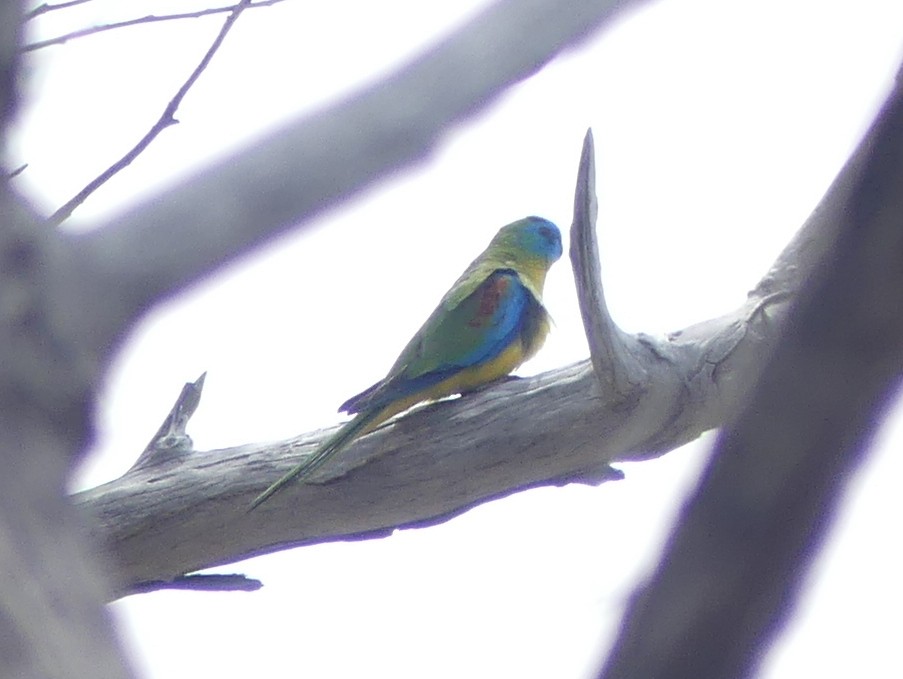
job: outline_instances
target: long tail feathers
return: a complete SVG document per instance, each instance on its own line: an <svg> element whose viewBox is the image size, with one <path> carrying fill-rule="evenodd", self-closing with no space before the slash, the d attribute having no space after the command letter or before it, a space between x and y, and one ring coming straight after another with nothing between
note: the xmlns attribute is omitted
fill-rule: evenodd
<svg viewBox="0 0 903 679"><path fill-rule="evenodd" d="M307 478L336 454L342 450L356 438L386 419L385 411L376 410L361 412L320 445L311 456L299 464L270 486L251 503L248 511L251 511L293 482Z"/></svg>

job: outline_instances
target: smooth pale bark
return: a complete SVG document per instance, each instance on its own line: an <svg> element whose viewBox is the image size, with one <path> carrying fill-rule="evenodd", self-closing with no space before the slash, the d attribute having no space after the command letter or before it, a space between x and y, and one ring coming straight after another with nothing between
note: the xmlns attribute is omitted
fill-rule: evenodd
<svg viewBox="0 0 903 679"><path fill-rule="evenodd" d="M312 117L297 122L91 232L74 236L51 229L12 191L6 173L0 174L0 464L0 643L0 677L127 677L129 673L102 603L111 597L81 522L63 494L67 473L90 446L94 402L117 343L147 310L180 290L385 176L426 156L444 132L491 102L503 89L532 74L568 45L575 44L631 2L608 0L508 0L495 4L395 75ZM22 3L0 2L0 121L4 134L17 97ZM167 525L159 515L147 527L150 533ZM111 582L119 586L122 573L117 571Z"/></svg>
<svg viewBox="0 0 903 679"><path fill-rule="evenodd" d="M817 554L846 487L863 457L903 377L903 89L899 83L872 128L815 215L837 236L795 301L778 345L737 420L723 431L695 496L687 503L656 571L633 598L613 650L600 677L607 679L708 679L754 676L764 650L793 612L804 576ZM897 517L887 517L888 539L894 539ZM864 625L881 623L862 619Z"/></svg>
<svg viewBox="0 0 903 679"><path fill-rule="evenodd" d="M200 452L183 445L174 457L170 444L162 447L158 463L145 451L142 465L119 479L76 496L76 502L88 515L96 539L106 545L119 570L118 591L165 583L191 571L289 547L326 541L390 535L395 528L439 523L484 501L536 486L574 482L597 483L614 477L609 462L658 456L698 437L737 411L776 339L785 310L819 253L829 245L833 230L814 217L794 240L754 293L733 313L660 338L627 335L616 328L602 307L586 302L587 321L602 338L593 344L612 347L594 371L591 360L528 379L508 381L467 397L423 407L355 443L310 482L294 486L248 514L249 501L311 450L330 432L315 432L282 443ZM578 176L572 257L582 298L600 299L599 278L590 275L595 238L592 210L583 209L592 202L592 155L589 135Z"/></svg>

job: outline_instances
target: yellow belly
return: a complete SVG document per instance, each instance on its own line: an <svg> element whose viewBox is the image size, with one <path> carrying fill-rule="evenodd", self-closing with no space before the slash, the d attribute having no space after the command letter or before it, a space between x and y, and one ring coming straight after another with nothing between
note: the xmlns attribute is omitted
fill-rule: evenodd
<svg viewBox="0 0 903 679"><path fill-rule="evenodd" d="M501 378L507 375L535 354L542 345L549 330L549 323L544 318L533 341L529 344L531 351L526 353L522 342L516 340L492 360L462 370L443 381L428 388L392 403L383 410L366 430L371 431L389 418L419 403L474 390Z"/></svg>

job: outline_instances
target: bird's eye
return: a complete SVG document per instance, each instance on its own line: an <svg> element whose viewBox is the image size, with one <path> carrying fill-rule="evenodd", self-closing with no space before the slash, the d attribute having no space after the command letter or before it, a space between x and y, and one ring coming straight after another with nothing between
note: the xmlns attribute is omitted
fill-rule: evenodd
<svg viewBox="0 0 903 679"><path fill-rule="evenodd" d="M541 236L548 240L553 240L552 231L547 227L541 227L539 230Z"/></svg>

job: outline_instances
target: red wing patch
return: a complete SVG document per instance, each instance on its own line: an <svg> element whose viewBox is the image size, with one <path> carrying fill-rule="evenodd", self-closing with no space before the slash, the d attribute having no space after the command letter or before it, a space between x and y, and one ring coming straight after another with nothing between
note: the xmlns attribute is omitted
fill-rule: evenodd
<svg viewBox="0 0 903 679"><path fill-rule="evenodd" d="M475 317L468 322L469 327L480 327L492 322L498 311L504 296L508 293L511 283L509 276L505 275L494 275L481 286L479 304Z"/></svg>

